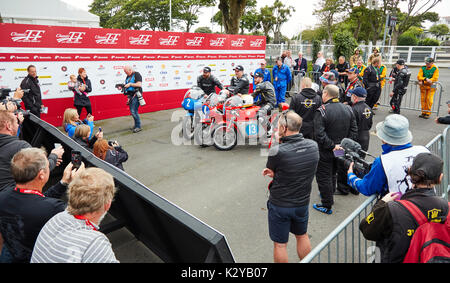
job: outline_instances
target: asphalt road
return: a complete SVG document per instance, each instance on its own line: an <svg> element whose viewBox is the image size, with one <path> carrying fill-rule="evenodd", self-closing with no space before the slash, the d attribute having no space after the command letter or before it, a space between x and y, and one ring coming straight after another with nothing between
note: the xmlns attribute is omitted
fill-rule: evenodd
<svg viewBox="0 0 450 283"><path fill-rule="evenodd" d="M124 164L125 170L155 192L193 215L225 235L237 263L273 263L273 244L268 236L267 219L267 186L270 181L269 177L262 177L261 172L265 166L267 158L261 154L261 146L250 145L237 147L230 151L222 152L213 147L202 148L195 145L173 145L171 138L171 133L177 123L171 121L172 114L180 109L141 114L143 132L131 134L132 116L96 121L96 126L102 126L106 138L118 140L129 155L129 160ZM308 232L313 248L319 243L343 220L367 198L363 195L336 196L332 215L325 215L310 208ZM130 234L124 228L108 235L112 243L116 255L121 262L159 262L160 260ZM418 118L419 111L403 110L402 114L408 118L414 139L412 143L424 145L443 130L445 126L434 123L435 114L428 120ZM441 116L447 113L445 101L450 100L450 82L444 80L449 77L450 69L444 68L439 71L444 91L442 99ZM381 141L372 133L369 150L375 157L381 153ZM295 246L295 238L291 235L288 246L290 262L298 262ZM380 107L374 118L374 126L388 115L389 107ZM311 204L320 201L316 182L314 181L311 196ZM418 69L412 69L413 79L417 76Z"/></svg>

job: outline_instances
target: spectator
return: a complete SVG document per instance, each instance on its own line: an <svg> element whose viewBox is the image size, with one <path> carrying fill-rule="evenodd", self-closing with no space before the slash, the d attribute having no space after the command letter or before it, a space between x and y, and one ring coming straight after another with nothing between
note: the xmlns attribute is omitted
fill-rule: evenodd
<svg viewBox="0 0 450 283"><path fill-rule="evenodd" d="M315 114L316 110L322 105L322 100L320 96L312 88L312 82L310 78L304 77L301 81L301 87L302 91L292 97L289 108L297 113L302 119L302 126L300 132L306 138L310 139L314 139L313 126L313 121Z"/></svg>
<svg viewBox="0 0 450 283"><path fill-rule="evenodd" d="M83 121L79 120L79 115L76 109L72 108L67 108L64 113L63 120L63 126L65 131L69 137L73 138L75 131L76 127L79 125L83 124L83 123L88 125L89 126L91 130L89 138L91 137L93 132L94 126L94 116L87 115L89 116Z"/></svg>
<svg viewBox="0 0 450 283"><path fill-rule="evenodd" d="M92 151L94 145L97 140L98 139L103 138L103 131L98 131L92 138L88 138L91 136L91 127L85 124L81 124L76 127L73 139L75 141L83 147L89 151Z"/></svg>
<svg viewBox="0 0 450 283"><path fill-rule="evenodd" d="M84 165L77 170L72 170L71 162L65 169L61 181L50 188L43 192L43 189L47 182L50 174L49 165L45 151L35 148L25 148L16 153L11 160L11 172L16 184L10 185L0 192L0 232L4 240L4 246L2 252L2 260L8 262L29 262L31 257L32 250L39 232L46 222L53 216L59 212L63 211L65 207L65 203L59 199L66 191L67 186L76 174L84 169Z"/></svg>
<svg viewBox="0 0 450 283"><path fill-rule="evenodd" d="M380 93L381 93L384 87L386 82L387 68L382 62L380 58L380 67L378 68L378 72L380 80L380 84L381 88ZM373 110L377 110L378 106L380 105L380 101L378 99L377 103L375 103L373 108L371 109Z"/></svg>
<svg viewBox="0 0 450 283"><path fill-rule="evenodd" d="M266 60L263 59L260 64L260 68L256 69L254 73L250 73L250 74L254 79L254 74L258 73L262 73L264 75L263 82L267 81L270 82L271 82L271 75L270 70L266 69ZM253 83L255 84L254 80Z"/></svg>
<svg viewBox="0 0 450 283"><path fill-rule="evenodd" d="M366 102L368 106L372 109L378 100L380 96L381 92L381 88L380 77L378 71L378 69L381 63L379 57L375 57L372 61L372 64L367 67L364 72L363 77L363 83L367 91L367 97Z"/></svg>
<svg viewBox="0 0 450 283"><path fill-rule="evenodd" d="M345 191L347 187L347 177L342 164L338 162L333 153L334 150L341 149L339 145L343 138L356 139L358 130L354 114L350 107L339 102L339 90L337 86L333 85L327 85L323 91L322 100L324 104L316 110L314 121L314 136L319 146L320 158L316 174L316 179L321 197L321 204L313 204L313 208L323 213L332 214L332 205L334 204L333 195L336 189L336 182L338 187Z"/></svg>
<svg viewBox="0 0 450 283"><path fill-rule="evenodd" d="M88 168L70 183L68 193L68 205L66 210L57 214L47 222L40 232L32 253L31 263L118 263L108 239L103 233L98 231L100 223L110 207L115 193L114 179L110 174L99 168Z"/></svg>
<svg viewBox="0 0 450 283"><path fill-rule="evenodd" d="M129 66L125 66L124 71L127 76L125 80L124 92L128 99L126 104L129 105L130 112L133 118L134 122L134 126L132 130L133 134L141 131L141 122L138 111L140 104L139 100L139 96L142 96L143 91L142 90L142 77L140 73L135 71Z"/></svg>
<svg viewBox="0 0 450 283"><path fill-rule="evenodd" d="M373 59L378 58L380 59L380 62L382 58L380 53L379 52L379 48L377 47L373 47L373 53L369 56L368 61L368 65L371 65L373 63Z"/></svg>
<svg viewBox="0 0 450 283"><path fill-rule="evenodd" d="M78 88L81 94L75 95L74 98L74 105L77 110L79 116L82 116L81 115L83 108L85 108L87 112L87 116L92 115L92 111L91 102L88 96L88 95L92 90L91 82L88 77L85 69L83 68L79 68L78 73L79 74L77 78Z"/></svg>
<svg viewBox="0 0 450 283"><path fill-rule="evenodd" d="M322 96L322 90L328 85L335 85L338 87L339 93L339 99L344 96L345 91L340 84L337 83L338 74L336 70L332 70L332 71L324 73L319 79L321 83L322 88L318 92L319 96Z"/></svg>
<svg viewBox="0 0 450 283"><path fill-rule="evenodd" d="M276 97L277 103L277 108L279 105L279 103L285 102L285 96L288 84L289 84L292 78L291 72L289 67L286 65L282 63L282 60L279 56L276 60L276 64L273 68L272 72L273 78L273 83L275 90Z"/></svg>
<svg viewBox="0 0 450 283"><path fill-rule="evenodd" d="M40 118L41 110L44 106L42 103L41 92L40 86L35 66L30 64L27 68L28 75L23 79L20 85L20 89L29 89L30 91L23 96L22 100L26 109L39 118Z"/></svg>
<svg viewBox="0 0 450 283"><path fill-rule="evenodd" d="M124 170L122 163L128 161L128 155L126 151L122 149L122 148L116 140L110 143L106 139L99 138L95 143L93 147L93 151L94 155L103 160L113 165L122 170Z"/></svg>
<svg viewBox="0 0 450 283"><path fill-rule="evenodd" d="M382 142L382 155L375 159L368 174L362 179L358 178L353 172L353 163L348 170L348 184L361 193L367 196L374 194L384 195L389 192L398 192L405 193L412 185L405 171L410 167L413 158L420 153L425 153L430 151L423 146L414 146L411 144L413 137L409 129L409 122L407 118L401 115L395 114L387 116L383 122L379 122L376 126L376 133L378 137Z"/></svg>
<svg viewBox="0 0 450 283"><path fill-rule="evenodd" d="M366 68L366 67L363 63L362 59L360 60L358 60L356 65L354 66L357 70L358 79L362 81L363 79L364 72Z"/></svg>
<svg viewBox="0 0 450 283"><path fill-rule="evenodd" d="M340 56L338 60L338 64L336 65L336 69L338 73L338 82L342 87L346 88L348 83L348 78L347 73L350 68L350 66L345 57L344 56Z"/></svg>
<svg viewBox="0 0 450 283"><path fill-rule="evenodd" d="M362 58L360 54L360 50L359 47L356 47L354 51L354 54L350 57L350 61L349 62L351 67L355 66L360 59L362 62Z"/></svg>
<svg viewBox="0 0 450 283"><path fill-rule="evenodd" d="M317 58L314 64L318 66L319 70L320 72L320 70L325 63L326 61L325 59L322 51L319 51L317 54Z"/></svg>
<svg viewBox="0 0 450 283"><path fill-rule="evenodd" d="M302 89L299 89L300 85L300 82L301 78L305 76L307 72L307 61L303 56L302 52L298 52L298 57L295 61L293 69L294 73L295 93L299 93Z"/></svg>
<svg viewBox="0 0 450 283"><path fill-rule="evenodd" d="M6 187L14 186L15 182L13 176L11 175L10 168L11 160L14 155L22 149L27 148L31 148L31 146L28 142L18 139L17 134L19 126L17 117L12 113L4 110L0 112L0 152L1 150L0 159L0 192ZM48 158L50 166L50 170L52 170L60 163L64 150L62 147L57 149L52 150Z"/></svg>
<svg viewBox="0 0 450 283"><path fill-rule="evenodd" d="M401 263L408 251L413 233L418 227L415 218L399 201L393 201L399 197L396 193L397 188L393 189L374 205L371 213L360 223L360 230L366 239L376 242L377 247L380 248L381 263ZM443 176L443 161L438 157L430 153L420 153L414 159L411 166L407 171L408 176L411 178L412 186L401 198L402 202L406 200L412 203L427 217L428 221L433 222L443 223L448 214L449 209L447 201L440 197L436 196L434 189L435 185L440 184ZM432 211L436 213L430 213Z"/></svg>
<svg viewBox="0 0 450 283"><path fill-rule="evenodd" d="M435 120L436 123L439 124L450 124L450 115L448 115L444 117L437 117ZM447 109L447 113L450 114L450 100L446 102L448 108Z"/></svg>
<svg viewBox="0 0 450 283"><path fill-rule="evenodd" d="M348 75L349 84L344 92L343 96L340 97L340 100L342 103L351 105L352 103L351 98L351 94L349 91L358 87L360 87L364 88L364 86L362 82L358 79L357 70L354 66L353 68L349 69L347 73Z"/></svg>
<svg viewBox="0 0 450 283"><path fill-rule="evenodd" d="M332 71L330 70L335 70L336 67L332 58L327 58L325 62L322 66L321 70L320 70L322 74L328 72Z"/></svg>
<svg viewBox="0 0 450 283"><path fill-rule="evenodd" d="M267 203L269 234L271 239L274 243L274 262L288 262L287 248L287 244L290 232L295 235L297 243L297 254L301 260L310 252L311 248L310 242L307 233L307 227L309 215L309 204L313 178L318 163L319 157L318 147L316 142L310 139L306 139L299 133L302 123L301 117L293 111L288 111L283 114L278 121L278 125L280 140L280 144L275 146L270 149L266 167L262 172L263 176L269 176L273 179L269 186L270 197Z"/></svg>

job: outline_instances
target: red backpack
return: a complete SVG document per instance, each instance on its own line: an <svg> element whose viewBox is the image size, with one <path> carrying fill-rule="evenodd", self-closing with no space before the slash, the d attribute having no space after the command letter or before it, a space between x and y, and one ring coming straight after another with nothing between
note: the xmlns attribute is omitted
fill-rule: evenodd
<svg viewBox="0 0 450 283"><path fill-rule="evenodd" d="M415 219L419 226L414 233L407 253L404 259L403 263L450 263L450 221L448 216L445 223L428 222L428 219L416 205L409 201L405 200L398 200L411 214Z"/></svg>

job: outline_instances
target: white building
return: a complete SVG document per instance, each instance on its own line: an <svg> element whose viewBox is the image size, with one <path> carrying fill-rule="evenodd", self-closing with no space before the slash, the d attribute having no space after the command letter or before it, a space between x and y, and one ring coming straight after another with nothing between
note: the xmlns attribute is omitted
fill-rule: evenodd
<svg viewBox="0 0 450 283"><path fill-rule="evenodd" d="M86 27L99 27L99 16L93 14L70 5L59 0L0 0L0 16L4 23L30 24L43 25L69 26Z"/></svg>

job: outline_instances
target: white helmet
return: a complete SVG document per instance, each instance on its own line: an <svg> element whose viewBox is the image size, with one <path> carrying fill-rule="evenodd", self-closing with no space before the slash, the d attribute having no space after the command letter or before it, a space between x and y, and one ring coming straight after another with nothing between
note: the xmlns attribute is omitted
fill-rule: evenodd
<svg viewBox="0 0 450 283"><path fill-rule="evenodd" d="M243 103L243 107L248 107L253 106L254 101L253 96L249 95L243 95L241 96Z"/></svg>
<svg viewBox="0 0 450 283"><path fill-rule="evenodd" d="M200 98L204 95L204 91L200 88L196 86L193 87L187 91L192 99L196 100Z"/></svg>

